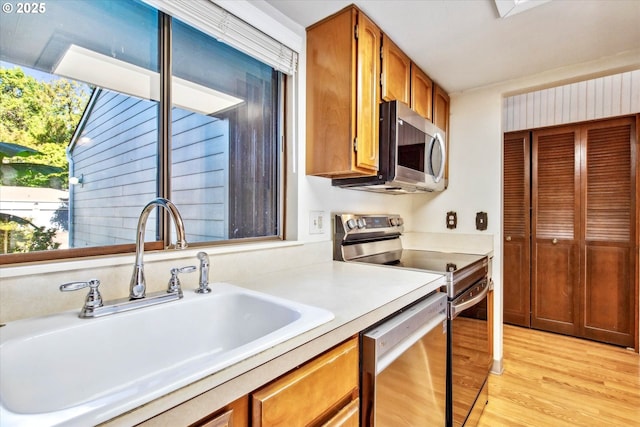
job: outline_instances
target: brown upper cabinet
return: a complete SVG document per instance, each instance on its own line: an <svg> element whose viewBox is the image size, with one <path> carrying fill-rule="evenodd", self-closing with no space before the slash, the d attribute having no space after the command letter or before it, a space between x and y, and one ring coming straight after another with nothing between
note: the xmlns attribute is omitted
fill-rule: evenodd
<svg viewBox="0 0 640 427"><path fill-rule="evenodd" d="M383 34L381 56L381 66L382 70L381 81L381 100L386 101L399 100L410 106L415 111L429 121L433 121L433 83L426 73L419 68L391 39Z"/></svg>
<svg viewBox="0 0 640 427"><path fill-rule="evenodd" d="M447 133L447 140L448 142L449 128L449 110L450 100L448 95L439 85L434 85L433 94L433 123L439 128Z"/></svg>
<svg viewBox="0 0 640 427"><path fill-rule="evenodd" d="M379 90L381 33L379 28L359 10L352 5L341 11L307 28L307 109L306 174L328 177L342 177L372 175L378 171Z"/></svg>
<svg viewBox="0 0 640 427"><path fill-rule="evenodd" d="M383 34L381 57L382 70L381 83L381 96L382 100L386 101L399 100L410 106L410 97L411 93L410 89L411 79L411 60L392 40Z"/></svg>
<svg viewBox="0 0 640 427"><path fill-rule="evenodd" d="M449 95L439 86L435 83L433 91L433 123L439 128L446 132L445 142L446 148L446 152L449 153L449 125L450 103ZM448 181L449 175L449 157L447 154L447 160L445 166L444 178Z"/></svg>
<svg viewBox="0 0 640 427"><path fill-rule="evenodd" d="M433 121L433 82L416 64L412 63L411 66L411 108L429 121Z"/></svg>
<svg viewBox="0 0 640 427"><path fill-rule="evenodd" d="M381 29L353 4L342 10L307 28L307 57L306 160L306 174L334 178L340 178L375 175L378 169L379 155L379 105L381 101L400 100L445 131L448 151L449 113L449 95L438 86L389 38L382 34ZM445 179L448 179L448 161L445 167Z"/></svg>

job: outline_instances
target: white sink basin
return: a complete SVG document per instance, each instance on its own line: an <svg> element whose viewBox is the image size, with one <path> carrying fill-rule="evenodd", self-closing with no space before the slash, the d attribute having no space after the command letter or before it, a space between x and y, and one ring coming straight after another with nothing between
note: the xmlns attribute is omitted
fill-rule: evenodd
<svg viewBox="0 0 640 427"><path fill-rule="evenodd" d="M0 328L0 426L73 425L95 425L220 370L331 320L335 316L329 311L270 296L227 284L217 283L211 285L213 293L200 296L188 290L182 300L95 319L79 319L76 311L40 318L17 321Z"/></svg>

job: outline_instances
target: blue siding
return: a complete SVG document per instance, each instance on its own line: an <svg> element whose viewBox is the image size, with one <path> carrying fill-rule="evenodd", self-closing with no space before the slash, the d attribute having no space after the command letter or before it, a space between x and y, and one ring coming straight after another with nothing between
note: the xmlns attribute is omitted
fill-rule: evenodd
<svg viewBox="0 0 640 427"><path fill-rule="evenodd" d="M156 176L158 126L157 121L157 103L132 97L103 89L98 95L82 130L71 151L71 159L74 176L83 176L83 185L73 186L70 210L70 246L77 247L111 245L135 242L136 228L139 214L146 203L156 197ZM228 122L174 108L173 112L172 199L182 213L189 241L209 241L227 238L228 170ZM146 239L155 240L155 223L153 214L147 224Z"/></svg>

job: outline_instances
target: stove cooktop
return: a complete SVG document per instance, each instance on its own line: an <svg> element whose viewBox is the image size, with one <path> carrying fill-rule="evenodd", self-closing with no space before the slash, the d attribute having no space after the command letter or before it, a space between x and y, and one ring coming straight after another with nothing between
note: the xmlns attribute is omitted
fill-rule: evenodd
<svg viewBox="0 0 640 427"><path fill-rule="evenodd" d="M451 253L421 250L411 250L403 249L400 259L394 264L401 267L425 270L442 273L451 273L471 266L476 263L480 263L487 258L482 255L455 253Z"/></svg>
<svg viewBox="0 0 640 427"><path fill-rule="evenodd" d="M383 253L352 260L358 262L385 265L390 267L410 269L444 274L446 279L446 291L450 299L454 298L479 280L486 277L488 270L488 258L484 255L440 252L434 251L401 249L400 256L389 257L391 253Z"/></svg>

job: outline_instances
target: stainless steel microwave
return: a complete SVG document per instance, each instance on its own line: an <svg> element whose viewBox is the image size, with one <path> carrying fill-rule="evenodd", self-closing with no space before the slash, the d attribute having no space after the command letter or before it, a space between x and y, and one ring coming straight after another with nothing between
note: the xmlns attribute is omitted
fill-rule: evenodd
<svg viewBox="0 0 640 427"><path fill-rule="evenodd" d="M332 179L332 185L347 188L385 193L398 194L421 192L443 191L447 185L444 175L446 160L445 132L412 110L404 102L392 101L380 104L379 149L379 169L377 175L368 177Z"/></svg>

